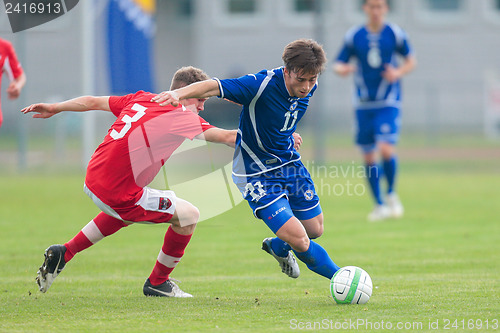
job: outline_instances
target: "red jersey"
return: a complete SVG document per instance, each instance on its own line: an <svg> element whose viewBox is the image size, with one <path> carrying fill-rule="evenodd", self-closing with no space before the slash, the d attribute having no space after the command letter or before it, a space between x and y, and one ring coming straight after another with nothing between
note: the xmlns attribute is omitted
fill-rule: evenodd
<svg viewBox="0 0 500 333"><path fill-rule="evenodd" d="M0 39L0 66L2 73L6 73L10 81L18 78L24 72L17 58L16 54L12 45L9 41ZM1 85L1 79L0 82Z"/></svg>
<svg viewBox="0 0 500 333"><path fill-rule="evenodd" d="M187 138L191 140L196 136L213 127L202 118L182 106L176 107L169 105L163 107L156 103L149 100L156 94L140 91L134 94L110 97L109 104L111 111L118 117L109 130L104 140L95 151L88 165L85 183L92 193L108 206L124 208L134 206L142 196L144 186L148 185L154 178L165 162L182 143Z"/></svg>

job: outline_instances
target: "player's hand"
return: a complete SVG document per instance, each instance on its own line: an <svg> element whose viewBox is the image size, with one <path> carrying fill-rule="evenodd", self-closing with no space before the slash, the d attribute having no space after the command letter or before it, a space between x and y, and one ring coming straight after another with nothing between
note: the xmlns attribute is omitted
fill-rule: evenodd
<svg viewBox="0 0 500 333"><path fill-rule="evenodd" d="M387 80L387 81L391 83L395 82L400 79L401 75L400 71L396 68L389 64L386 64L385 67L385 71L383 72L382 73L383 78Z"/></svg>
<svg viewBox="0 0 500 333"><path fill-rule="evenodd" d="M291 135L293 135L294 141L294 148L297 150L299 150L301 145L303 141L303 140L300 134L295 132Z"/></svg>
<svg viewBox="0 0 500 333"><path fill-rule="evenodd" d="M32 113L36 113L31 117L36 118L40 118L44 119L49 118L58 113L59 112L54 109L53 104L41 103L37 103L39 104L33 104L29 106L22 109L21 111L23 114Z"/></svg>
<svg viewBox="0 0 500 333"><path fill-rule="evenodd" d="M356 71L356 66L351 64L345 63L336 63L333 68L333 71L337 74L344 77L345 76L347 76L352 73Z"/></svg>
<svg viewBox="0 0 500 333"><path fill-rule="evenodd" d="M165 106L170 104L174 106L178 106L179 104L179 99L178 94L174 91L165 91L158 94L154 97L153 97L151 101L160 104L160 106Z"/></svg>
<svg viewBox="0 0 500 333"><path fill-rule="evenodd" d="M16 99L20 96L21 90L22 87L16 82L15 81L10 83L7 89L8 98L11 99Z"/></svg>

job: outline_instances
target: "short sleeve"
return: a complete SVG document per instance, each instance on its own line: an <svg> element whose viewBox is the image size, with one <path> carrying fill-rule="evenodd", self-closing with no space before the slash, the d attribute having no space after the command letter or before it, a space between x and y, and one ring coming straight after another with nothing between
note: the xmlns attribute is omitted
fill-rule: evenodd
<svg viewBox="0 0 500 333"><path fill-rule="evenodd" d="M227 79L221 80L215 79L219 82L220 92L220 98L224 98L236 103L244 105L248 105L256 95L261 84L265 76L260 73L256 74L250 74L234 79Z"/></svg>
<svg viewBox="0 0 500 333"><path fill-rule="evenodd" d="M354 27L349 30L344 37L343 44L340 50L336 59L336 61L346 63L348 63L351 57L353 56L354 52L354 39L356 34L359 30L359 28L358 27Z"/></svg>
<svg viewBox="0 0 500 333"><path fill-rule="evenodd" d="M409 42L406 32L397 25L393 24L390 25L390 26L394 34L396 41L396 52L405 57L412 53L412 49Z"/></svg>
<svg viewBox="0 0 500 333"><path fill-rule="evenodd" d="M199 117L199 119L201 126L203 132L204 132L209 129L212 128L216 127L212 125L207 121L201 117Z"/></svg>
<svg viewBox="0 0 500 333"><path fill-rule="evenodd" d="M135 98L139 95L145 92L141 91L140 91L139 92L131 94L120 96L110 96L109 101L109 106L112 113L117 117L119 116L123 109L127 105Z"/></svg>
<svg viewBox="0 0 500 333"><path fill-rule="evenodd" d="M348 63L352 53L351 52L350 47L345 43L344 43L336 59L336 61L346 63Z"/></svg>
<svg viewBox="0 0 500 333"><path fill-rule="evenodd" d="M17 56L13 47L11 43L10 42L6 42L5 47L6 45L6 58L4 62L4 69L9 77L9 80L13 80L16 79L23 74L23 70L21 65L18 60Z"/></svg>
<svg viewBox="0 0 500 333"><path fill-rule="evenodd" d="M397 52L403 56L405 57L411 54L412 53L412 49L409 42L407 38L405 38L404 38L401 43L398 47ZM405 36L406 37L406 33Z"/></svg>

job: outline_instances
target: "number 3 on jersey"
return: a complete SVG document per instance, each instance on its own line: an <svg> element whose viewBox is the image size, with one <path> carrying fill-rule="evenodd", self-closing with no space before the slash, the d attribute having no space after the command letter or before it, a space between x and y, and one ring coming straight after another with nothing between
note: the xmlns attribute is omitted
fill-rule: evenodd
<svg viewBox="0 0 500 333"><path fill-rule="evenodd" d="M136 111L138 112L132 117L128 115L124 115L122 119L122 120L125 124L124 126L119 132L114 129L113 130L110 134L111 137L115 140L122 138L126 135L126 134L131 128L133 123L137 121L146 114L146 112L147 108L137 103L132 106L131 110Z"/></svg>

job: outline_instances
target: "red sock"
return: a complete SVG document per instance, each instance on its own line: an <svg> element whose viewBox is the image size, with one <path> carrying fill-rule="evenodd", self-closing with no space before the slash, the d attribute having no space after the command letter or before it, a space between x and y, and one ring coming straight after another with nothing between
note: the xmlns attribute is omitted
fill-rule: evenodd
<svg viewBox="0 0 500 333"><path fill-rule="evenodd" d="M124 222L101 212L80 231L76 236L63 245L66 247L66 252L64 258L66 263L72 259L76 253L80 252L96 243L105 237L114 233L123 227L127 226Z"/></svg>
<svg viewBox="0 0 500 333"><path fill-rule="evenodd" d="M181 259L184 253L184 251L190 240L192 235L182 235L175 232L170 225L164 237L164 243L158 257L155 265L149 279L152 285L158 285L163 283L168 279L170 274Z"/></svg>

